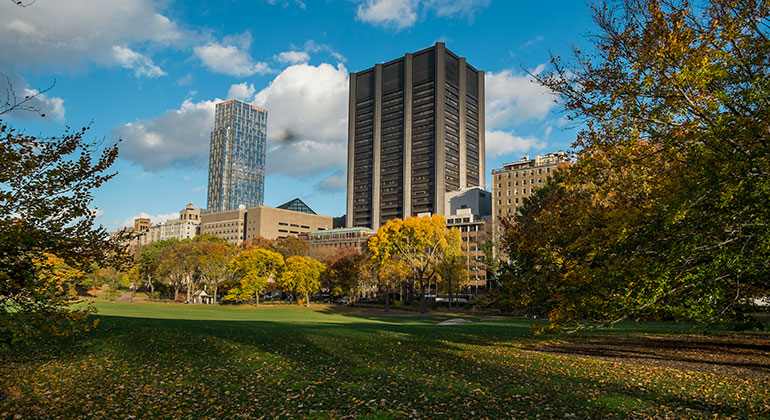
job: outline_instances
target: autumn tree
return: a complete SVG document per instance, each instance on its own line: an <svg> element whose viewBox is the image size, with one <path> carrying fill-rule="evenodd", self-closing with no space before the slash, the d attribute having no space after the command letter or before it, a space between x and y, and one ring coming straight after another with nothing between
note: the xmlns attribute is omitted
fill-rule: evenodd
<svg viewBox="0 0 770 420"><path fill-rule="evenodd" d="M339 247L335 252L328 260L327 267L324 276L328 280L328 284L331 294L348 296L350 305L354 302L357 293L364 284L367 278L368 271L366 265L367 261L367 257L361 254L357 249L349 247Z"/></svg>
<svg viewBox="0 0 770 420"><path fill-rule="evenodd" d="M277 279L281 270L284 265L284 259L280 254L266 249L258 248L254 248L240 253L231 260L229 264L229 270L235 273L240 280L239 285L231 288L224 299L235 301L247 301L253 298L258 306L259 304L259 294L263 292L267 287L268 281Z"/></svg>
<svg viewBox="0 0 770 420"><path fill-rule="evenodd" d="M426 313L425 292L429 282L433 280L437 273L437 266L446 256L451 254L461 247L460 231L447 229L445 217L438 215L415 217L404 219L392 219L378 229L378 233L370 238L368 245L376 260L385 261L389 258L395 258L403 260L411 266L420 291L421 313Z"/></svg>
<svg viewBox="0 0 770 420"><path fill-rule="evenodd" d="M301 256L292 256L286 259L284 268L280 280L281 286L286 290L290 291L299 299L299 295L304 295L305 304L309 307L310 303L310 295L319 291L320 287L320 278L326 268L324 264L309 257Z"/></svg>
<svg viewBox="0 0 770 420"><path fill-rule="evenodd" d="M695 5L683 0L625 0L618 10L608 5L592 6L598 31L592 38L595 52L576 51L574 65L553 59L554 71L539 79L559 95L572 119L584 125L574 146L580 149L577 164L557 176L523 206L522 215L507 227L505 243L513 260L507 276L525 289L509 288L512 303L545 312L554 324L584 326L642 317L673 316L679 318L718 321L741 315L746 298L767 294L770 252L770 208L766 204L770 199L770 84L770 3L757 0L712 0Z"/></svg>
<svg viewBox="0 0 770 420"><path fill-rule="evenodd" d="M41 321L35 324L35 328L45 328L56 319L63 319L88 310L71 307L77 298L69 294L53 294L41 291L41 268L38 263L48 254L54 255L75 270L88 270L93 263L123 263L126 258L125 250L112 240L105 229L94 225L96 214L91 205L94 190L113 177L108 171L118 155L117 145L103 146L100 141L87 141L86 137L89 127L77 130L66 129L63 134L46 137L29 135L12 127L1 119L3 115L15 110L27 110L33 95L17 100L10 87L9 99L0 106L0 311L3 315L3 328L7 330L16 320L33 319Z"/></svg>

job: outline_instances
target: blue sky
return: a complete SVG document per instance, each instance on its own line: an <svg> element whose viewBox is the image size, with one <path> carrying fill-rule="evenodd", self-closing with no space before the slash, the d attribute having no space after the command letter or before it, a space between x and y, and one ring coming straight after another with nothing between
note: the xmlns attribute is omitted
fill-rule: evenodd
<svg viewBox="0 0 770 420"><path fill-rule="evenodd" d="M23 9L9 0L0 0L0 89L6 91L8 79L20 95L56 84L35 102L48 115L43 120L25 112L5 116L13 126L32 134L58 134L66 126L79 127L94 121L89 135L111 141L122 137L116 177L94 194L99 223L112 230L131 222L134 217L149 216L156 222L175 216L189 202L200 208L206 205L208 146L215 102L236 97L268 109L268 149L265 205L276 206L298 196L320 214L340 217L345 211L346 132L348 75L441 41L475 67L486 72L487 171L523 157L569 148L575 136L553 98L525 74L548 69L549 52L567 57L573 45L584 46L592 24L587 6L579 0L524 2L505 0L254 0L247 1L111 0L38 0Z"/></svg>

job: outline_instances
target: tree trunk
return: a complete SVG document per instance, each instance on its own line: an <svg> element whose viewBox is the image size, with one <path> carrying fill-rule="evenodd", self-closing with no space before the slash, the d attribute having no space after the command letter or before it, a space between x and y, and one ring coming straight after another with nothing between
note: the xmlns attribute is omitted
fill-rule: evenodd
<svg viewBox="0 0 770 420"><path fill-rule="evenodd" d="M390 302L390 286L388 283L386 286L385 306L385 312L389 312Z"/></svg>
<svg viewBox="0 0 770 420"><path fill-rule="evenodd" d="M449 304L448 306L450 310L452 308L453 294L453 290L451 282L449 284L449 290L448 297Z"/></svg>
<svg viewBox="0 0 770 420"><path fill-rule="evenodd" d="M151 290L150 295L150 299L153 300L154 300L154 284L151 279L147 281L149 282L150 288Z"/></svg>
<svg viewBox="0 0 770 420"><path fill-rule="evenodd" d="M217 304L217 293L218 285L216 282L214 285L213 302L215 304Z"/></svg>
<svg viewBox="0 0 770 420"><path fill-rule="evenodd" d="M259 298L259 291L257 291L256 290L255 295L256 306L259 306L260 301Z"/></svg>
<svg viewBox="0 0 770 420"><path fill-rule="evenodd" d="M420 307L421 307L420 311L421 315L426 313L426 308L425 283L421 278L420 281L420 294L421 292L420 301Z"/></svg>
<svg viewBox="0 0 770 420"><path fill-rule="evenodd" d="M174 295L174 301L176 302L178 299L178 295L179 287L177 286L173 289L175 290Z"/></svg>
<svg viewBox="0 0 770 420"><path fill-rule="evenodd" d="M309 293L306 292L305 295L306 303L306 307L310 307L310 304Z"/></svg>

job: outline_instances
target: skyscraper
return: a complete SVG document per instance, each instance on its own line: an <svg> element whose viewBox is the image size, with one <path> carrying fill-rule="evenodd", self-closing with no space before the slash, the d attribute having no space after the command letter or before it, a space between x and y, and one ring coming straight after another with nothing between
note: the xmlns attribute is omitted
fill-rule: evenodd
<svg viewBox="0 0 770 420"><path fill-rule="evenodd" d="M445 193L468 187L484 186L484 73L475 69L439 42L431 47L350 75L348 158L347 225L376 229L390 219L408 217L427 212L445 215Z"/></svg>
<svg viewBox="0 0 770 420"><path fill-rule="evenodd" d="M214 129L211 134L208 191L208 210L213 212L238 209L241 204L248 208L262 205L264 197L264 183L267 111L238 100L229 100L216 105Z"/></svg>

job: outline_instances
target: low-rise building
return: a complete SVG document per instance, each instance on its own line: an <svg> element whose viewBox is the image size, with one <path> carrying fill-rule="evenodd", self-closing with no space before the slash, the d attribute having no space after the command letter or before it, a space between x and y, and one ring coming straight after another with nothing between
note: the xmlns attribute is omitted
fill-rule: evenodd
<svg viewBox="0 0 770 420"><path fill-rule="evenodd" d="M307 234L307 240L310 248L321 255L331 255L335 253L339 247L347 247L356 249L360 252L364 252L367 246L367 243L370 237L377 233L373 230L365 227L353 227L351 228L341 228L326 230L320 230Z"/></svg>
<svg viewBox="0 0 770 420"><path fill-rule="evenodd" d="M321 230L327 230L332 228L333 222L332 217L318 215L299 199L295 199L276 208L261 206L221 212L205 213L201 215L201 234L214 234L236 245L259 236L269 239L283 238L289 236L297 236Z"/></svg>
<svg viewBox="0 0 770 420"><path fill-rule="evenodd" d="M447 217L447 227L452 228L456 228L460 231L466 260L466 269L468 274L467 285L469 291L477 292L481 289L486 290L487 286L487 276L486 255L482 247L486 242L491 240L491 226L492 220L488 215L483 218L478 215L473 213L468 207L464 209L460 209L453 215Z"/></svg>

